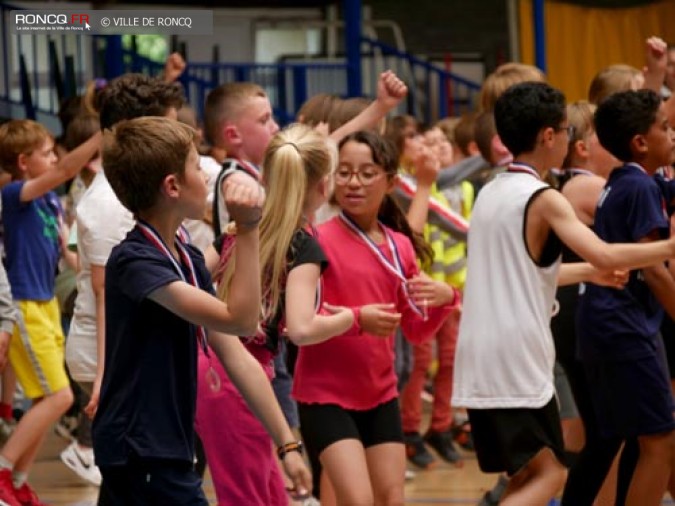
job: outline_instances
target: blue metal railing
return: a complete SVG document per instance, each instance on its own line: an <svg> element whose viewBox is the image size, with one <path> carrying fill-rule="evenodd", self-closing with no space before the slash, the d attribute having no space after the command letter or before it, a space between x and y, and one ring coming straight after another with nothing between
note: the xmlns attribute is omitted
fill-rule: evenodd
<svg viewBox="0 0 675 506"><path fill-rule="evenodd" d="M327 92L345 96L346 88L346 65L342 63L288 63L266 64L234 63L189 63L180 80L184 87L188 100L201 117L206 97L209 91L222 83L238 81L250 81L260 85L270 97L274 113L280 123L285 124L294 120L295 113L308 97L320 92ZM124 51L123 61L124 71L154 74L160 73L164 66L130 51Z"/></svg>
<svg viewBox="0 0 675 506"><path fill-rule="evenodd" d="M371 74L375 77L381 69L374 68L378 65L390 66L409 85L408 113L413 115L418 119L427 123L452 115L459 115L464 112L468 112L474 109L478 92L481 88L479 84L455 74L413 55L402 52L391 46L370 38L362 37L362 54L367 55L371 66Z"/></svg>
<svg viewBox="0 0 675 506"><path fill-rule="evenodd" d="M0 3L1 76L0 81L0 116L49 117L54 122L61 99L84 91L87 82L94 77L113 77L120 72L139 72L154 75L162 71L163 65L121 47L121 37L89 36L76 34L36 35L13 35L9 33L10 13L15 7ZM251 81L261 85L268 94L278 121L282 124L292 121L301 104L316 93L331 93L345 98L348 94L348 65L342 58L330 61L286 61L274 64L230 63L190 63L181 79L189 102L202 117L205 99L209 91L224 82ZM408 83L410 91L408 99L397 112L410 114L427 123L451 114L457 114L473 108L479 85L415 56L400 51L376 40L363 37L361 41L361 70L364 94L374 96L379 72L390 67Z"/></svg>

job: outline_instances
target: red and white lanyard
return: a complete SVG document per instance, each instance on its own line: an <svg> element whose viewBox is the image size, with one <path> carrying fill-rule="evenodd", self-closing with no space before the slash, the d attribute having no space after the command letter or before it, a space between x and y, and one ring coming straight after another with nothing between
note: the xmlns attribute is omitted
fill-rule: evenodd
<svg viewBox="0 0 675 506"><path fill-rule="evenodd" d="M350 218L343 213L345 212L340 212L339 217L351 231L353 231L366 245L385 268L385 269L391 273L401 281L401 286L410 308L417 314L425 319L427 318L426 312L424 311L414 303L409 293L407 285L407 280L404 274L398 249L391 235L384 226L378 221L386 240L392 254L392 262L388 259L374 241Z"/></svg>
<svg viewBox="0 0 675 506"><path fill-rule="evenodd" d="M537 179L541 179L540 175L535 168L527 164L519 162L514 162L509 164L507 168L507 172L514 173L525 173L531 175Z"/></svg>
<svg viewBox="0 0 675 506"><path fill-rule="evenodd" d="M261 181L261 172L259 168L253 164L249 162L240 159L236 159L239 164L244 170L248 174L252 177L257 181Z"/></svg>
<svg viewBox="0 0 675 506"><path fill-rule="evenodd" d="M163 253L171 262L175 270L183 281L196 287L199 288L196 272L193 262L185 246L187 243L187 237L186 233L181 226L176 235L176 247L182 262L188 268L190 280L186 279L185 275L182 268L171 253L169 249L161 237L153 227L147 223L139 220L136 225L140 231L150 243ZM206 334L206 329L202 326L196 326L197 337L200 345L207 356L209 356Z"/></svg>

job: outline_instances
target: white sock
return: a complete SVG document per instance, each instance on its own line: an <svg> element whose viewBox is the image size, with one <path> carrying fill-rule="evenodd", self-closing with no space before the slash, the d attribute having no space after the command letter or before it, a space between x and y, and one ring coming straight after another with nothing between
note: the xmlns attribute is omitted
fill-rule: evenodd
<svg viewBox="0 0 675 506"><path fill-rule="evenodd" d="M12 475L12 479L15 489L18 489L26 483L28 475L28 473L24 472L13 472Z"/></svg>
<svg viewBox="0 0 675 506"><path fill-rule="evenodd" d="M12 470L14 466L12 462L5 458L4 456L0 455L0 470L5 469L7 469Z"/></svg>

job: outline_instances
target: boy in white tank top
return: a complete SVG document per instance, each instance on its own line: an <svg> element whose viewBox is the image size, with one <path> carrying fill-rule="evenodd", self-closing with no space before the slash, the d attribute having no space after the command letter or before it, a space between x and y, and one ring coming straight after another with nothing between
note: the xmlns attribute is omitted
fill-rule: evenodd
<svg viewBox="0 0 675 506"><path fill-rule="evenodd" d="M514 156L514 161L506 171L484 187L475 204L468 242L469 264L455 366L453 405L467 407L480 468L486 472L507 472L512 478L500 505L546 505L562 486L566 478L560 422L553 387L554 347L550 330L550 320L555 298L556 285L575 283L585 280L620 287L625 281L625 273L613 270L652 264L673 254L675 243L671 240L644 245L606 244L577 219L571 206L563 196L542 181L550 168L560 166L567 150L569 137L563 93L546 84L529 82L513 86L502 95L495 106L495 118L499 136ZM593 265L583 263L560 265L560 240Z"/></svg>

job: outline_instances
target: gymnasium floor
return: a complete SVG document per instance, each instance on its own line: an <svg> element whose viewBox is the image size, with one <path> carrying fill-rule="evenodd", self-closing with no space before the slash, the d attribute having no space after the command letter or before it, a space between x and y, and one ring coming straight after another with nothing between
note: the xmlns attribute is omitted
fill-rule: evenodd
<svg viewBox="0 0 675 506"><path fill-rule="evenodd" d="M419 506L433 506L441 504L464 505L475 505L484 492L493 485L495 477L482 474L478 469L475 458L469 452L466 456L464 468L457 468L443 463L433 470L427 471L416 471L416 478L406 483L406 499L408 504ZM67 468L59 458L59 453L67 446L67 442L51 431L39 455L30 477L30 482L43 502L55 506L94 506L97 495L97 488L88 485ZM205 488L208 497L215 505L215 496L207 473Z"/></svg>

